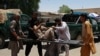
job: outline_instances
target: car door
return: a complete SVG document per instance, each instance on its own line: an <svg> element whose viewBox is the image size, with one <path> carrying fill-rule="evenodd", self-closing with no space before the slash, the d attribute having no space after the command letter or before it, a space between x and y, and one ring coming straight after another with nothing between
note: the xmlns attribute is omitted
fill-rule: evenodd
<svg viewBox="0 0 100 56"><path fill-rule="evenodd" d="M81 27L82 25L79 19L79 15L72 14L68 14L68 15L65 16L64 14L64 17L61 19L64 21L68 24L71 36L71 39L76 39L76 38L79 32L80 34L81 30Z"/></svg>

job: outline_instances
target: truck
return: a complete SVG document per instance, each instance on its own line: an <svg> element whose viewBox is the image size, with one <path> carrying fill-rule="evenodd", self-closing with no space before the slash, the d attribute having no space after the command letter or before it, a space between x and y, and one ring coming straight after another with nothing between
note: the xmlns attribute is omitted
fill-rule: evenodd
<svg viewBox="0 0 100 56"><path fill-rule="evenodd" d="M76 40L81 41L82 39L82 34L81 36L82 30L82 22L80 20L80 15L83 14L87 14L88 18L88 19L92 25L93 32L94 38L95 39L100 40L100 18L98 18L98 19L94 17L88 16L89 13L85 12L78 11L80 12L76 11L78 12L73 11L73 13L65 14L63 15L61 19L63 20L61 21L65 21L68 25L71 36L71 40ZM46 26L49 27L56 24L55 23L55 22L48 22L47 21Z"/></svg>
<svg viewBox="0 0 100 56"><path fill-rule="evenodd" d="M6 42L9 41L10 35L9 27L10 23L11 20L13 15L15 14L19 14L20 16L20 20L22 31L25 33L27 33L28 22L31 18L27 15L22 13L19 9L11 9L3 10L5 9L0 9L0 48L3 48Z"/></svg>
<svg viewBox="0 0 100 56"><path fill-rule="evenodd" d="M75 11L72 13L63 15L62 20L66 22L68 24L71 36L71 39L74 40L81 40L82 38L81 34L82 30L82 22L80 20L80 15L83 14L87 14L88 18L88 19L92 25L92 26L94 37L95 38L99 40L100 40L100 18L96 19L98 18L94 17L88 16L89 13L85 12L75 12Z"/></svg>

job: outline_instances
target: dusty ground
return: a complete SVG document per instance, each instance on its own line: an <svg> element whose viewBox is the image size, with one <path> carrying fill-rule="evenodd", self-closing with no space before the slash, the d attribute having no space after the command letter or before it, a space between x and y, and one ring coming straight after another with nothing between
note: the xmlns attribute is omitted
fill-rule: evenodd
<svg viewBox="0 0 100 56"><path fill-rule="evenodd" d="M71 49L70 50L70 55L68 56L80 56L80 47L75 48ZM2 49L0 49L0 56L11 56L10 52L11 51L6 48ZM34 45L30 54L30 56L38 56L37 49L36 45L35 47ZM96 42L97 53L94 55L90 55L93 56L100 56L100 42L98 42L97 44ZM21 50L19 54L17 55L20 56L26 56L24 54L25 50L25 46L24 45L24 50ZM63 54L60 54L60 56L64 56L65 53L61 53ZM43 49L43 55L45 53L45 49Z"/></svg>

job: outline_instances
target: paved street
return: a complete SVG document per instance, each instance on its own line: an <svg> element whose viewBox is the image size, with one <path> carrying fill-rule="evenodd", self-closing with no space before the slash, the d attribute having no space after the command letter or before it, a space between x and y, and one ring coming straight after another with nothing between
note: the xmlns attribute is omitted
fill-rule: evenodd
<svg viewBox="0 0 100 56"><path fill-rule="evenodd" d="M70 49L70 56L80 56L80 47L78 47L76 48ZM0 49L0 56L10 56L11 54L10 55L10 50L9 50L6 48L2 49ZM35 47L34 45L30 54L30 56L38 56L37 49L36 45ZM93 56L100 56L100 42L98 42L97 44L96 42L97 53L94 55L90 55ZM21 50L19 54L17 55L21 56L25 56L24 53L25 49L25 45L24 47L24 50ZM60 56L64 56L65 53L61 53L63 54L60 54ZM45 49L43 49L43 55L45 53Z"/></svg>

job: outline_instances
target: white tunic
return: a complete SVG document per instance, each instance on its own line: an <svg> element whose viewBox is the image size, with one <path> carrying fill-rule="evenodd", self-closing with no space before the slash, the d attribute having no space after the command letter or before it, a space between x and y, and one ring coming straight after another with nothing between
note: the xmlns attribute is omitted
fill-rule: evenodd
<svg viewBox="0 0 100 56"><path fill-rule="evenodd" d="M60 26L56 26L56 31L58 35L58 38L62 40L70 40L70 34L68 25L66 24L67 23L62 21L62 25Z"/></svg>

